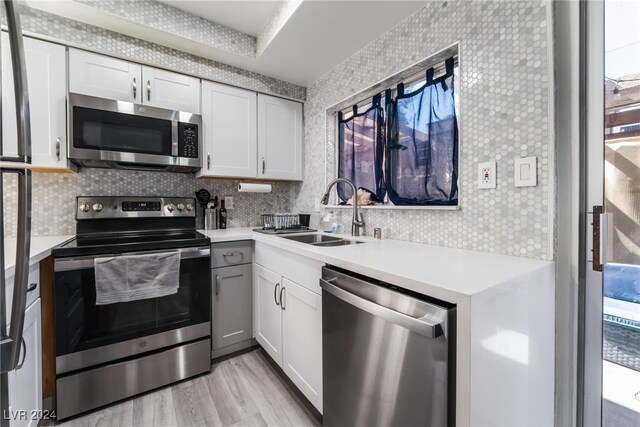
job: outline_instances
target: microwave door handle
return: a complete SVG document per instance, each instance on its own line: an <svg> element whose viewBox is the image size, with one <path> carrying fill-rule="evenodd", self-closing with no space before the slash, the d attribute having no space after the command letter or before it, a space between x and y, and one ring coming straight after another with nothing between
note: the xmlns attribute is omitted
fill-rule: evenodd
<svg viewBox="0 0 640 427"><path fill-rule="evenodd" d="M177 120L172 120L172 133L171 131L172 139L172 156L174 157L178 157L178 148L179 136L178 138L179 121Z"/></svg>

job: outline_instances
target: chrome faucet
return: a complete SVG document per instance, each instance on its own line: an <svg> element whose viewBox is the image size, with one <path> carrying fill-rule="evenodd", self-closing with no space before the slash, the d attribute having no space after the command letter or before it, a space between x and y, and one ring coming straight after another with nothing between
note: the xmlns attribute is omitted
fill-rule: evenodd
<svg viewBox="0 0 640 427"><path fill-rule="evenodd" d="M352 231L352 236L359 236L363 234L365 223L362 218L358 211L358 206L357 189L354 183L350 180L343 178L337 178L329 183L321 200L322 205L327 205L328 203L330 192L333 186L339 182L343 182L351 186L353 193L353 208Z"/></svg>

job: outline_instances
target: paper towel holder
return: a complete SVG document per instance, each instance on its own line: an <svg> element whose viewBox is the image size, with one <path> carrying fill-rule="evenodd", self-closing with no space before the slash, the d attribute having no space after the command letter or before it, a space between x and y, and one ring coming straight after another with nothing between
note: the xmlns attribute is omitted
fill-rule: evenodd
<svg viewBox="0 0 640 427"><path fill-rule="evenodd" d="M238 192L242 192L265 193L270 193L272 190L272 184L248 183L238 183Z"/></svg>

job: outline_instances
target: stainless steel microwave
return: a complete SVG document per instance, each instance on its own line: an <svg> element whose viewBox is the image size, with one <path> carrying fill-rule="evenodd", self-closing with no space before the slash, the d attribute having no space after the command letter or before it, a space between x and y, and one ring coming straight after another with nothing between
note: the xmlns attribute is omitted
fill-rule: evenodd
<svg viewBox="0 0 640 427"><path fill-rule="evenodd" d="M122 169L155 170L181 172L194 172L202 167L202 119L200 115L164 109L126 102L70 93L69 98L69 159L81 166L90 167L105 167Z"/></svg>

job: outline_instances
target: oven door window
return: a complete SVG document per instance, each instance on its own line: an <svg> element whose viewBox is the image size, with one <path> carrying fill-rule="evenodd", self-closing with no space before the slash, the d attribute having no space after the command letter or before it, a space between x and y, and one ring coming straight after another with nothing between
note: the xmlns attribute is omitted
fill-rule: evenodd
<svg viewBox="0 0 640 427"><path fill-rule="evenodd" d="M104 305L96 305L95 277L93 269L86 269L56 273L56 354L59 356L167 331L210 321L210 300L209 257L185 259L181 261L178 293L172 295L156 298Z"/></svg>
<svg viewBox="0 0 640 427"><path fill-rule="evenodd" d="M172 155L172 121L129 114L112 112L81 107L73 107L73 144L75 148L108 151L125 152L168 156Z"/></svg>

